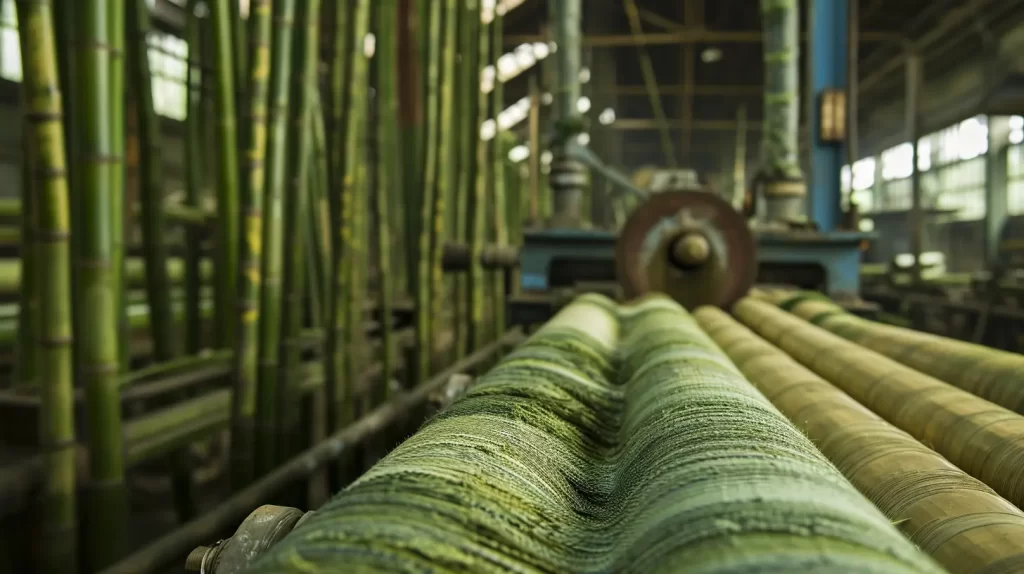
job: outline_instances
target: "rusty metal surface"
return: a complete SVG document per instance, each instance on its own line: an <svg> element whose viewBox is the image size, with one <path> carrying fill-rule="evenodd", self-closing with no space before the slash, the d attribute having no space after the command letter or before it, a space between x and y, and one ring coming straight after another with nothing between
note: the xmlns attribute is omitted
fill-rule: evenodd
<svg viewBox="0 0 1024 574"><path fill-rule="evenodd" d="M757 272L756 249L754 238L743 216L707 187L704 191L679 191L654 194L634 211L622 229L616 245L616 267L618 279L627 298L640 296L651 290L647 269L647 263L641 255L651 234L668 217L683 216L716 234L718 241L713 241L724 253L718 254L725 263L726 272L722 278L715 305L726 306L741 298L753 284Z"/></svg>

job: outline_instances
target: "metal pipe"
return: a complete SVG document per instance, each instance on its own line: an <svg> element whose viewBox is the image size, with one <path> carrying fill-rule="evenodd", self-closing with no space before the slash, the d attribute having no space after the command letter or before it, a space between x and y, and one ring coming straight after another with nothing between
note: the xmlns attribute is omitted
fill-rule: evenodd
<svg viewBox="0 0 1024 574"><path fill-rule="evenodd" d="M1020 541L1024 535L1024 514L982 484L912 437L889 424L838 389L716 308L706 307L694 313L697 321L749 380L821 450L858 489L873 502L915 543L951 572L1003 571L1000 566L1019 562L1024 556ZM936 536L937 530L958 534L951 536Z"/></svg>
<svg viewBox="0 0 1024 574"><path fill-rule="evenodd" d="M334 433L327 439L288 461L229 498L209 512L189 522L179 529L163 537L102 572L101 574L134 574L158 571L186 555L194 548L217 537L220 533L290 482L302 479L376 432L392 423L415 407L423 403L434 393L445 386L454 374L474 369L487 362L502 349L516 344L523 339L523 332L517 328L507 332L499 339L454 364L411 391L400 394L356 422Z"/></svg>
<svg viewBox="0 0 1024 574"><path fill-rule="evenodd" d="M1024 460L1024 443L1018 439L1024 435L1024 418L1012 412L849 341L800 319L769 303L747 298L734 305L734 313L743 323L888 421L931 447L958 467L991 487L1009 501L1019 506L1024 502L1024 482L1020 481L1019 461Z"/></svg>
<svg viewBox="0 0 1024 574"><path fill-rule="evenodd" d="M582 0L564 0L549 3L549 20L554 26L554 37L557 49L554 55L556 86L551 90L554 95L557 134L552 146L553 159L551 165L550 180L553 193L554 208L551 223L553 227L578 227L581 223L583 203L583 188L586 184L585 168L576 160L569 157L569 153L576 145L575 141L581 122L576 106L581 94L579 79L581 64L581 32Z"/></svg>
<svg viewBox="0 0 1024 574"><path fill-rule="evenodd" d="M760 0L763 21L765 78L764 117L761 176L762 190L765 200L765 216L768 221L790 221L802 218L806 186L798 157L800 81L799 77L799 7L796 1Z"/></svg>

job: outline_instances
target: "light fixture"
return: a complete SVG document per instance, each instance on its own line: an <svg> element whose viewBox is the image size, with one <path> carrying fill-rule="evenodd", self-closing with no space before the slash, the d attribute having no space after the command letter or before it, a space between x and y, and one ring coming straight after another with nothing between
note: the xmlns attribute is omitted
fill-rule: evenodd
<svg viewBox="0 0 1024 574"><path fill-rule="evenodd" d="M590 142L590 135L585 132L579 134L576 139L577 143L582 146L587 146Z"/></svg>
<svg viewBox="0 0 1024 574"><path fill-rule="evenodd" d="M495 120L491 119L488 119L481 124L480 133L481 140L488 141L494 138L496 134L497 128Z"/></svg>
<svg viewBox="0 0 1024 574"><path fill-rule="evenodd" d="M538 61L545 58L552 52L548 44L541 42L536 42L532 44L532 48L534 56Z"/></svg>
<svg viewBox="0 0 1024 574"><path fill-rule="evenodd" d="M542 94L541 100L543 105L550 105L553 101L553 95L549 92L544 92L546 93Z"/></svg>
<svg viewBox="0 0 1024 574"><path fill-rule="evenodd" d="M585 114L591 107L591 102L589 98L584 96L577 99L577 111L581 114Z"/></svg>
<svg viewBox="0 0 1024 574"><path fill-rule="evenodd" d="M542 166L548 166L552 163L553 159L553 155L550 150L546 150L541 154L540 158Z"/></svg>
<svg viewBox="0 0 1024 574"><path fill-rule="evenodd" d="M609 125L614 122L616 118L615 111L610 107L603 110L599 115L598 119L600 124L605 125Z"/></svg>
<svg viewBox="0 0 1024 574"><path fill-rule="evenodd" d="M591 73L589 67L581 67L579 74L579 81L581 84L585 84L589 82L591 77Z"/></svg>

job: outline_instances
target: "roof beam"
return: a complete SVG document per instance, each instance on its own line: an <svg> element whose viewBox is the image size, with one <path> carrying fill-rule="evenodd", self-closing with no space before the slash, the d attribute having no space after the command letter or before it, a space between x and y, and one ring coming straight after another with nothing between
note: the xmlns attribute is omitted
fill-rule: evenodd
<svg viewBox="0 0 1024 574"><path fill-rule="evenodd" d="M620 118L607 127L622 131L642 131L657 130L665 128L678 130L683 128L683 121L679 119L670 119L666 121L667 125L663 126L656 120L648 118ZM735 132L738 124L733 120L695 120L690 123L690 130L695 131L718 131ZM762 126L759 120L753 120L746 128L751 131L760 131Z"/></svg>
<svg viewBox="0 0 1024 574"><path fill-rule="evenodd" d="M665 45L695 43L760 43L762 35L761 30L739 31L722 31L699 29L690 29L673 32L655 33L647 33L639 37L628 34L596 35L583 35L582 42L584 46L597 47L608 47L645 45ZM900 38L899 33L863 31L861 35L861 42L877 42L890 41ZM503 42L509 46L548 40L543 35L532 34L528 35L506 35Z"/></svg>
<svg viewBox="0 0 1024 574"><path fill-rule="evenodd" d="M709 85L695 84L689 87L679 84L659 85L659 91L664 95L726 96L763 96L763 85ZM647 93L643 85L619 85L610 89L604 90L595 90L593 92L608 93L620 96L641 96Z"/></svg>

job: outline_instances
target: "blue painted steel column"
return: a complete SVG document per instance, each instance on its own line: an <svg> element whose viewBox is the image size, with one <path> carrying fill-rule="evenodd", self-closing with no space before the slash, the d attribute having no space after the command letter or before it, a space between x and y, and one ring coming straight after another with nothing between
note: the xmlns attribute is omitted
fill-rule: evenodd
<svg viewBox="0 0 1024 574"><path fill-rule="evenodd" d="M827 89L847 89L848 0L811 0L809 18L811 33L809 51L813 107L811 115L811 167L809 191L809 218L817 223L821 231L827 232L835 229L841 220L841 187L840 172L845 159L845 145L821 142L818 136L820 124L819 104L823 91Z"/></svg>

